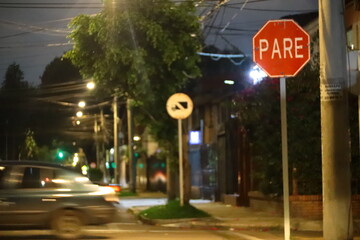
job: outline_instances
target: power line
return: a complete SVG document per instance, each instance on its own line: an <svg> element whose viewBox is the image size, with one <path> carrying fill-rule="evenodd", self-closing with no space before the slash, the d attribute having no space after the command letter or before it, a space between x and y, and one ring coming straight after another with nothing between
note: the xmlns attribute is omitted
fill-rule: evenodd
<svg viewBox="0 0 360 240"><path fill-rule="evenodd" d="M219 0L217 4L208 12L203 16L200 17L200 21L204 21L205 19L209 17L213 14L220 8L225 4L231 0Z"/></svg>
<svg viewBox="0 0 360 240"><path fill-rule="evenodd" d="M227 28L224 30L233 31L246 32L255 33L259 30L257 29L250 29L234 28L228 28L230 27ZM217 30L221 30L225 28L224 27L214 26L209 26L207 27L213 29Z"/></svg>
<svg viewBox="0 0 360 240"><path fill-rule="evenodd" d="M1 3L0 1L0 5L36 5L34 6L39 5L86 5L84 6L93 5L103 5L102 3L84 2L81 3L77 2L74 3L72 2L63 3L57 2L58 3L54 2L41 3L31 2L19 2L15 3L13 2L5 3Z"/></svg>
<svg viewBox="0 0 360 240"><path fill-rule="evenodd" d="M15 22L3 20L0 20L0 24L2 24L14 26L22 28L25 28L30 29L34 31L46 31L58 33L70 33L70 30L66 29L56 29L44 27L41 27L33 25L26 24Z"/></svg>
<svg viewBox="0 0 360 240"><path fill-rule="evenodd" d="M242 58L247 57L243 54L223 54L211 53L201 52L196 53L201 56L206 56L211 57L215 59L226 58Z"/></svg>
<svg viewBox="0 0 360 240"><path fill-rule="evenodd" d="M103 5L102 4L98 4L92 3L94 4L89 3L89 4L68 3L28 3L30 4L23 3L19 4L13 3L0 3L0 8L9 9L85 9L83 8L90 9L103 9ZM97 5L101 5L100 6L96 6ZM96 5L95 6L91 6L94 5Z"/></svg>
<svg viewBox="0 0 360 240"><path fill-rule="evenodd" d="M243 10L251 11L274 12L290 12L303 13L312 12L315 10L313 9L298 10L290 9L270 9L258 8L254 8L244 7ZM234 9L241 9L241 7L234 7L229 5L231 4L227 4L226 7Z"/></svg>
<svg viewBox="0 0 360 240"><path fill-rule="evenodd" d="M13 46L0 46L0 50L8 49L21 48L40 48L47 47L45 48L56 47L60 47L73 45L73 43L68 42L66 43L57 43L39 44L25 44Z"/></svg>

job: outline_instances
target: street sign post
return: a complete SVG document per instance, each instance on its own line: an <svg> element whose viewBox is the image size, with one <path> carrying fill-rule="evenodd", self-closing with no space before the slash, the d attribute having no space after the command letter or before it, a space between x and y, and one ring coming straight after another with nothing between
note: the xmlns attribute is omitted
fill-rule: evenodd
<svg viewBox="0 0 360 240"><path fill-rule="evenodd" d="M188 117L192 113L193 107L193 103L191 99L188 95L181 93L175 93L167 100L166 107L168 113L172 118L177 119L178 119L178 134L179 156L179 177L180 199L180 205L182 206L184 205L184 201L183 170L183 164L182 129L182 119L184 119Z"/></svg>
<svg viewBox="0 0 360 240"><path fill-rule="evenodd" d="M259 30L253 38L253 61L268 74L267 75L273 78L280 77L281 132L282 134L282 161L283 183L284 218L284 240L290 240L290 218L289 195L288 162L287 128L286 97L286 77L293 77L303 68L310 58L310 35L302 29L294 20L270 20Z"/></svg>
<svg viewBox="0 0 360 240"><path fill-rule="evenodd" d="M193 108L193 104L192 101L189 96L183 93L174 93L167 101L166 108L168 113L172 118L177 119L184 119L188 117L192 112Z"/></svg>

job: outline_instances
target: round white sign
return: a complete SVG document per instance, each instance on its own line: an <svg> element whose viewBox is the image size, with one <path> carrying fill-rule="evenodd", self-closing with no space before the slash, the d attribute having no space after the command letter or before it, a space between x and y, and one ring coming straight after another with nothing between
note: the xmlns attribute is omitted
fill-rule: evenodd
<svg viewBox="0 0 360 240"><path fill-rule="evenodd" d="M184 119L188 117L192 112L193 108L193 103L191 99L188 95L181 93L175 93L167 100L166 107L168 113L172 118L179 119Z"/></svg>

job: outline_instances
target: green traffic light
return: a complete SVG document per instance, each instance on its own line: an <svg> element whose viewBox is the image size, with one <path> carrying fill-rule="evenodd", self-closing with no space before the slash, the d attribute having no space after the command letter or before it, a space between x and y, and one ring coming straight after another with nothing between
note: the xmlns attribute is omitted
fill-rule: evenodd
<svg viewBox="0 0 360 240"><path fill-rule="evenodd" d="M57 152L59 153L57 154L60 159L64 158L64 153L60 151L61 152Z"/></svg>

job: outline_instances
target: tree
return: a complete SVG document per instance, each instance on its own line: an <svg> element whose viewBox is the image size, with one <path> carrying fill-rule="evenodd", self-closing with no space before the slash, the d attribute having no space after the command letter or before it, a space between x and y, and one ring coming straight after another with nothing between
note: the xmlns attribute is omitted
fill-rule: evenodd
<svg viewBox="0 0 360 240"><path fill-rule="evenodd" d="M45 85L52 84L61 83L78 80L81 79L81 76L78 69L74 66L68 58L58 57L57 56L54 60L47 65L41 77L41 85Z"/></svg>
<svg viewBox="0 0 360 240"><path fill-rule="evenodd" d="M19 159L31 160L36 158L38 153L39 148L38 147L34 138L34 133L31 129L27 129L25 132L25 138L23 146L21 147Z"/></svg>
<svg viewBox="0 0 360 240"><path fill-rule="evenodd" d="M288 149L290 172L292 177L297 180L300 194L321 194L321 148L320 115L319 68L318 54L312 52L312 63L307 64L305 67L296 77L287 79L287 103ZM255 178L258 183L258 187L263 193L281 195L282 193L282 173L280 104L279 79L274 79L266 78L259 84L245 90L240 93L237 99L235 107L237 114L248 131L253 145L254 162L256 166Z"/></svg>
<svg viewBox="0 0 360 240"><path fill-rule="evenodd" d="M22 70L20 69L20 65L14 62L10 65L9 65L5 74L5 78L2 84L2 89L10 89L8 90L21 89L28 88L28 84L26 81L22 81L24 80L24 74Z"/></svg>
<svg viewBox="0 0 360 240"><path fill-rule="evenodd" d="M94 17L81 15L74 19L71 24L73 30L70 36L75 43L74 48L66 54L86 77L93 77L99 87L109 94L116 92L119 96L126 96L141 103L155 99L160 94L161 96L176 92L187 82L189 76L198 76L200 72L196 64L199 60L197 53L200 48L200 31L198 19L195 14L195 9L192 1L187 1L180 4L176 4L169 0L161 0L154 2L145 0L123 1L115 6L112 1L107 0L103 11Z"/></svg>
<svg viewBox="0 0 360 240"><path fill-rule="evenodd" d="M176 134L167 129L176 129L174 121L169 120L165 110L166 101L169 96L184 87L190 77L196 77L200 75L200 71L197 65L200 59L196 52L201 49L200 38L200 27L193 1L186 1L179 3L175 3L169 0L150 1L144 0L121 1L113 4L114 1L107 0L103 11L95 16L80 15L72 21L71 26L73 30L69 37L75 42L73 49L66 54L79 69L84 77L93 77L103 94L111 95L116 94L121 97L130 98L134 100L142 122L146 124L156 139L165 147L176 145ZM176 156L176 150L171 150L170 156Z"/></svg>
<svg viewBox="0 0 360 240"><path fill-rule="evenodd" d="M20 146L23 142L25 130L29 127L32 117L32 112L29 108L29 94L32 90L24 79L24 75L19 65L14 62L8 66L0 92L0 115L3 117L0 121L0 144L5 147L0 151L1 158L16 159L19 155Z"/></svg>

